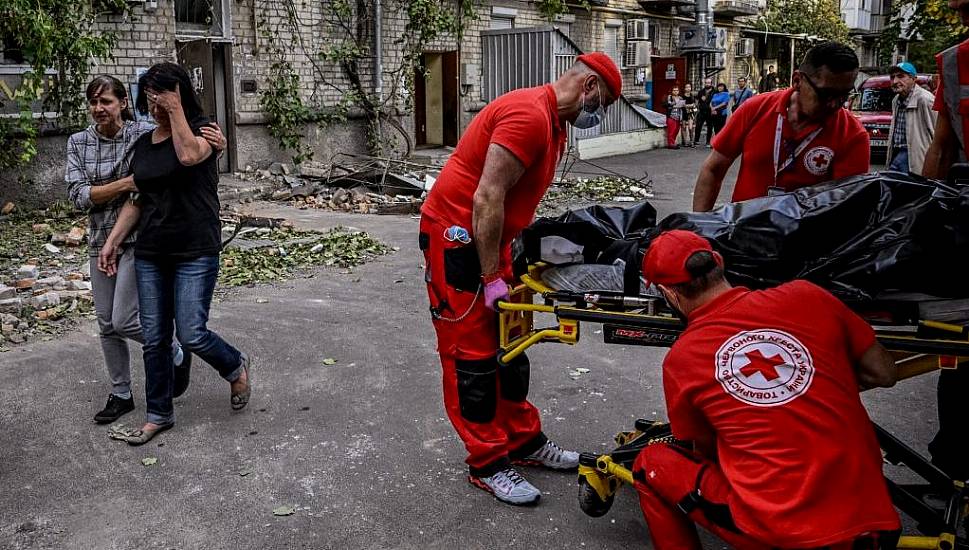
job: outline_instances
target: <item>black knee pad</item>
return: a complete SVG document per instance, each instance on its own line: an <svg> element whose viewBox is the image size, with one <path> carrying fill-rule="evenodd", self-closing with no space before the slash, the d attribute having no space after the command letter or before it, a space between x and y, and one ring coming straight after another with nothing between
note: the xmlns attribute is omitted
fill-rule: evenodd
<svg viewBox="0 0 969 550"><path fill-rule="evenodd" d="M477 360L455 359L459 403L462 417L471 422L478 423L484 423L491 422L495 417L497 406L497 386L498 374L497 361L495 356L487 359Z"/></svg>

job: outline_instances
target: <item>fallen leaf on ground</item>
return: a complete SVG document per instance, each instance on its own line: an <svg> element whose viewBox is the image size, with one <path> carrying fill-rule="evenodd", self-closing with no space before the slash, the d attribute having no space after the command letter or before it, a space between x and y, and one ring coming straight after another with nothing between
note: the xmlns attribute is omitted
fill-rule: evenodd
<svg viewBox="0 0 969 550"><path fill-rule="evenodd" d="M295 514L295 509L291 506L279 506L281 507L274 508L272 512L274 516L289 516Z"/></svg>
<svg viewBox="0 0 969 550"><path fill-rule="evenodd" d="M327 366L335 365L337 362L337 360L333 358L327 358L323 359L322 363Z"/></svg>
<svg viewBox="0 0 969 550"><path fill-rule="evenodd" d="M151 466L157 463L158 459L154 457L146 457L141 461L144 466Z"/></svg>

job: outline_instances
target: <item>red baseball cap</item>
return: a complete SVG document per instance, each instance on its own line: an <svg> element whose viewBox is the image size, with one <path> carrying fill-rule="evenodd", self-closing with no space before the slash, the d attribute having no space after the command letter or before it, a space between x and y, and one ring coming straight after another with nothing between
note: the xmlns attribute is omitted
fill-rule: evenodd
<svg viewBox="0 0 969 550"><path fill-rule="evenodd" d="M614 61L607 55L602 52L593 52L578 56L577 61L583 63L598 74L610 92L614 100L618 100L622 90L622 77L620 72Z"/></svg>
<svg viewBox="0 0 969 550"><path fill-rule="evenodd" d="M683 284L694 278L686 268L686 262L695 253L704 251L711 252L719 265L723 267L723 260L721 255L713 250L709 242L704 238L693 232L684 230L671 230L661 234L651 242L644 257L642 268L643 275L648 283L667 285Z"/></svg>

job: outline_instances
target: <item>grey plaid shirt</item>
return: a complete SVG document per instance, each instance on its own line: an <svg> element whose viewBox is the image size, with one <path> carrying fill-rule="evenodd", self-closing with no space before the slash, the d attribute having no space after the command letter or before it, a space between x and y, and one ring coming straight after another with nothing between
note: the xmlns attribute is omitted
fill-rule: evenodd
<svg viewBox="0 0 969 550"><path fill-rule="evenodd" d="M67 145L67 166L65 180L68 187L69 198L76 208L89 211L89 251L91 257L96 257L116 223L119 212L127 197L123 196L104 204L95 205L90 198L91 187L110 183L129 175L134 145L139 137L154 129L154 125L146 122L126 121L117 134L111 138L100 135L94 125L69 137ZM132 231L123 243L130 244L136 240L136 232Z"/></svg>
<svg viewBox="0 0 969 550"><path fill-rule="evenodd" d="M897 99L897 105L895 115L895 121L894 132L892 138L892 142L893 148L896 152L907 147L907 137L906 114L908 97L904 97L899 95ZM889 163L893 159L889 159Z"/></svg>

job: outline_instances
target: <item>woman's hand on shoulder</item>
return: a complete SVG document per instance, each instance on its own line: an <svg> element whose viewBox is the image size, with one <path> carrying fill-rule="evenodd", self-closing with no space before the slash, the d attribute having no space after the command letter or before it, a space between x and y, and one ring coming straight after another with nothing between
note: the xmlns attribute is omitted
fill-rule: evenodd
<svg viewBox="0 0 969 550"><path fill-rule="evenodd" d="M227 146L227 139L216 122L211 122L210 124L200 127L200 132L203 138L216 150L221 152L225 150Z"/></svg>

